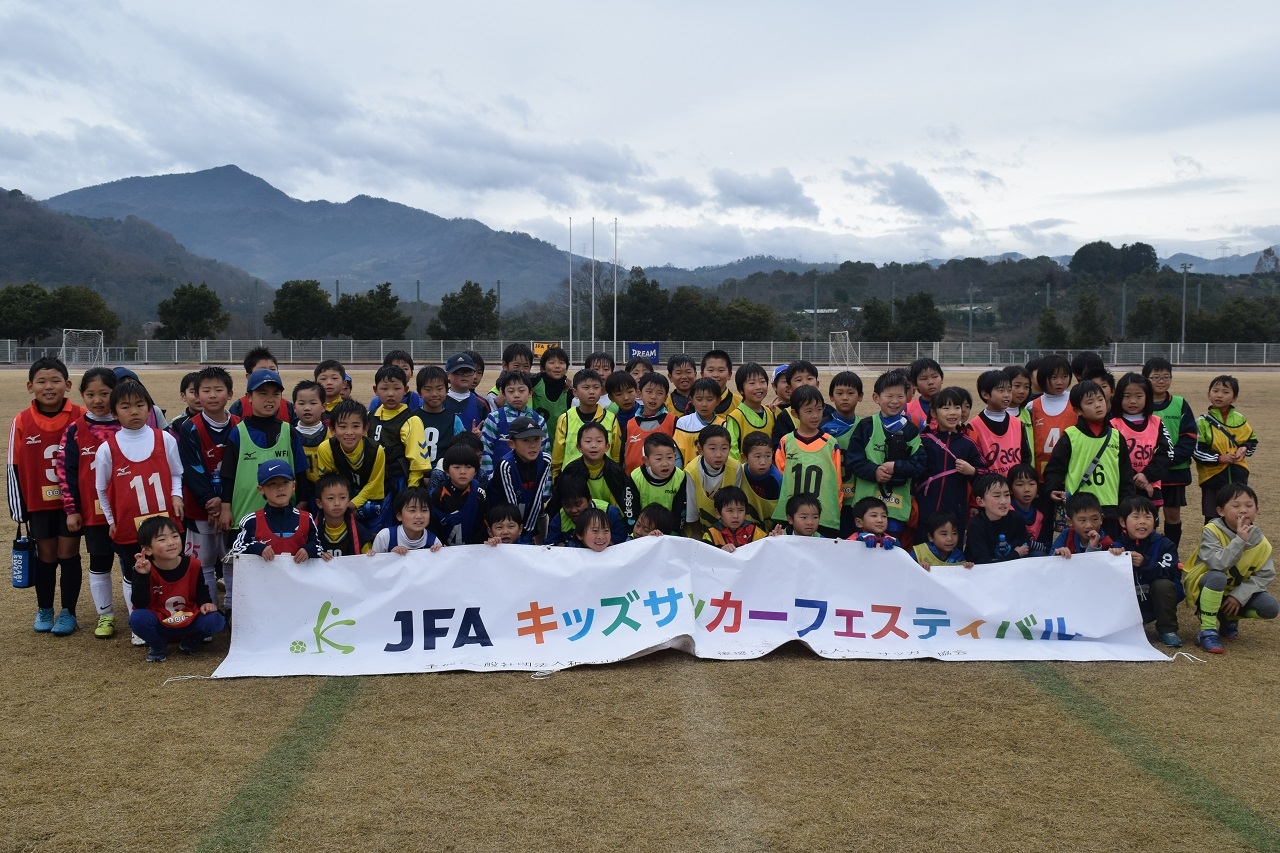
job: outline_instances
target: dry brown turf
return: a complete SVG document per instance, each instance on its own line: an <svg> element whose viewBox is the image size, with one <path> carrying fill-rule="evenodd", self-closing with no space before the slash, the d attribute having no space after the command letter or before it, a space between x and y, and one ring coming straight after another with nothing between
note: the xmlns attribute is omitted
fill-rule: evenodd
<svg viewBox="0 0 1280 853"><path fill-rule="evenodd" d="M763 850L1129 850L1280 849L1280 807L1273 784L1280 752L1280 625L1247 622L1226 655L1166 664L1029 664L825 661L794 645L752 662L702 662L672 651L622 664L569 670L539 681L518 673L162 682L178 675L209 675L228 646L221 636L200 656L147 665L124 631L108 642L93 639L87 581L80 599L82 629L67 639L33 633L34 592L4 587L0 595L0 778L4 784L0 852L125 849L202 850ZM1280 377L1243 372L1240 406L1262 438L1253 480L1262 495L1262 529L1280 531L1279 468L1270 449L1280 430ZM10 416L25 404L25 371L0 371L0 410ZM176 412L178 370L141 373L162 404ZM1174 386L1200 408L1209 374L1180 371ZM1197 537L1196 512L1188 507L1184 556ZM1194 637L1192 615L1180 613L1184 640ZM372 373L361 370L356 387L368 388ZM972 386L972 372L947 378ZM285 370L289 384L305 374Z"/></svg>

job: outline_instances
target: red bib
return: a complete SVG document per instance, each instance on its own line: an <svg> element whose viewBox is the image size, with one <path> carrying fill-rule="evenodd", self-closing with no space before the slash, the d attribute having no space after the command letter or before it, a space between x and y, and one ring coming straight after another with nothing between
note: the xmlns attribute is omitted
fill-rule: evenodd
<svg viewBox="0 0 1280 853"><path fill-rule="evenodd" d="M119 446L117 435L111 434L106 441L111 450L112 468L108 481L106 492L115 520L115 529L111 541L121 545L137 544L137 529L146 518L158 516L171 516L169 494L172 474L164 448L164 433L157 429L150 428L155 444L147 459L135 463L125 457Z"/></svg>

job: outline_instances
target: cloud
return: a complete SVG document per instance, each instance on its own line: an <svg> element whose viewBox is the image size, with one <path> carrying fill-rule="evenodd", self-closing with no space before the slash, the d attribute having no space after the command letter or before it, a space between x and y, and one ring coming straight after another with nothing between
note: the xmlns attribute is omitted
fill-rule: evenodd
<svg viewBox="0 0 1280 853"><path fill-rule="evenodd" d="M644 184L644 193L654 196L671 205L691 208L699 206L705 202L703 194L690 182L682 178L668 178L650 181Z"/></svg>
<svg viewBox="0 0 1280 853"><path fill-rule="evenodd" d="M844 170L841 175L848 184L870 187L873 191L873 199L876 203L896 208L915 216L938 219L951 216L951 210L942 196L923 175L914 168L898 161L890 164L883 170L866 169L859 172Z"/></svg>
<svg viewBox="0 0 1280 853"><path fill-rule="evenodd" d="M1175 152L1171 154L1171 158L1174 164L1176 177L1180 179L1187 179L1204 174L1205 168L1199 161L1192 157Z"/></svg>
<svg viewBox="0 0 1280 853"><path fill-rule="evenodd" d="M1159 199L1188 194L1229 193L1239 192L1247 184L1243 179L1229 176L1217 177L1206 177L1187 178L1150 186L1128 187L1077 194L1070 194L1066 197L1102 199Z"/></svg>
<svg viewBox="0 0 1280 853"><path fill-rule="evenodd" d="M773 169L768 175L748 175L725 169L714 169L709 175L716 192L715 202L721 209L754 208L801 219L817 219L819 212L817 204L807 195L788 169L780 167Z"/></svg>

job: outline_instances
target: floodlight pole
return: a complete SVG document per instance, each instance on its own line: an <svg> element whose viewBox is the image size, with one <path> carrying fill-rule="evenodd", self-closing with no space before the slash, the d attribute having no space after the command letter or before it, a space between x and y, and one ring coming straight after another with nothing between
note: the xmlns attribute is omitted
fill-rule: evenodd
<svg viewBox="0 0 1280 853"><path fill-rule="evenodd" d="M1187 272L1194 264L1187 262L1182 262L1180 265L1183 275L1182 311L1181 324L1181 346L1185 349L1186 339L1186 320L1187 298Z"/></svg>
<svg viewBox="0 0 1280 853"><path fill-rule="evenodd" d="M570 365L572 365L573 325L573 272L572 231L572 217L569 217L569 253L568 302L568 330L567 353Z"/></svg>
<svg viewBox="0 0 1280 853"><path fill-rule="evenodd" d="M817 342L818 310L817 283L817 276L815 272L813 287L813 330L812 334L813 346L813 357L816 363L817 353Z"/></svg>
<svg viewBox="0 0 1280 853"><path fill-rule="evenodd" d="M969 293L968 341L971 345L973 341L973 314L974 310L973 299L973 283L969 281L968 295Z"/></svg>
<svg viewBox="0 0 1280 853"><path fill-rule="evenodd" d="M618 242L617 219L615 216L615 238L613 266L613 338L612 349L615 360L619 358L618 350L617 346L618 342L618 322L617 315L618 309L617 305L618 293L618 259L617 254Z"/></svg>

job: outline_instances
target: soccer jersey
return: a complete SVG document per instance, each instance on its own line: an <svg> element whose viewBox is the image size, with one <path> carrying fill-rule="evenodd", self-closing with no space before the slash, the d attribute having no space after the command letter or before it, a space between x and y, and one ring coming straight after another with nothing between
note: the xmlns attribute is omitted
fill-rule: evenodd
<svg viewBox="0 0 1280 853"><path fill-rule="evenodd" d="M791 497L798 494L812 494L817 496L821 507L820 526L834 530L840 527L842 454L836 440L824 432L806 439L794 432L782 439L775 455L775 464L781 476L781 487L773 514L774 521L786 523L785 508Z"/></svg>
<svg viewBox="0 0 1280 853"><path fill-rule="evenodd" d="M730 451L733 458L741 460L743 453L742 444L746 437L754 432L761 432L771 437L776 419L773 411L766 407L760 412L752 410L744 403L740 403L728 413L725 425L730 434Z"/></svg>
<svg viewBox="0 0 1280 853"><path fill-rule="evenodd" d="M49 416L41 412L34 401L15 417L11 429L8 448L9 500L11 515L15 521L25 521L26 513L62 509L62 492L57 475L55 457L62 445L62 438L67 428L83 414L84 410L65 398L58 412Z"/></svg>

